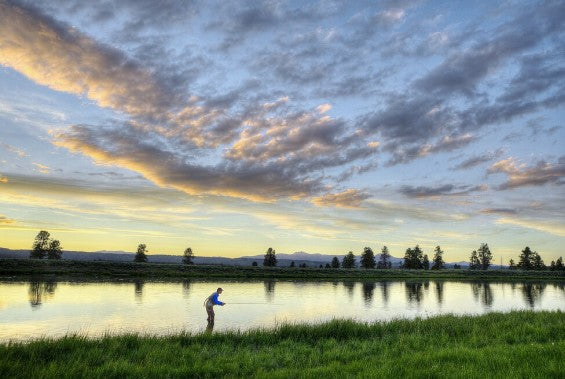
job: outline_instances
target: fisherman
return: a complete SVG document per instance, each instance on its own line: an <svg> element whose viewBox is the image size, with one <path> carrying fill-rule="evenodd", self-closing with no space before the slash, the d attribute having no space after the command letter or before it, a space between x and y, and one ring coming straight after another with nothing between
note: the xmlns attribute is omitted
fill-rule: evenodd
<svg viewBox="0 0 565 379"><path fill-rule="evenodd" d="M223 306L227 303L222 302L218 300L218 296L223 292L223 288L219 288L207 298L206 299L204 303L207 313L208 316L207 319L209 325L213 325L214 324L214 320L215 314L213 308L214 305L218 305Z"/></svg>

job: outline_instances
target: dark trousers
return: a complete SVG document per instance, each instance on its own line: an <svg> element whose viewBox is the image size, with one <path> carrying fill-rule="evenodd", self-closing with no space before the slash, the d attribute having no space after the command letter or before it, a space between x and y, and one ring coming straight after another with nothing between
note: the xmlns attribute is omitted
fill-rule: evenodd
<svg viewBox="0 0 565 379"><path fill-rule="evenodd" d="M214 314L213 306L206 307L207 315L208 315L207 320L209 324L213 324L214 322L215 312Z"/></svg>

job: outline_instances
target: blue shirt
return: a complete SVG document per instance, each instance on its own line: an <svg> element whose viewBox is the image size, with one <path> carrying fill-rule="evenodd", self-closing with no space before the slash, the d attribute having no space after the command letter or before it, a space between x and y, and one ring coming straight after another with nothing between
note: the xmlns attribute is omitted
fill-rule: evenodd
<svg viewBox="0 0 565 379"><path fill-rule="evenodd" d="M218 300L218 298L219 294L216 292L214 292L211 296L212 303L215 305L223 305L224 303Z"/></svg>

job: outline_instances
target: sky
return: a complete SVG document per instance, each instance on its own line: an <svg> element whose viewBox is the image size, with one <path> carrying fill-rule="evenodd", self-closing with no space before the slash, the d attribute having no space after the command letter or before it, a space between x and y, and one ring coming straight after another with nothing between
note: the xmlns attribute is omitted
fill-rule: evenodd
<svg viewBox="0 0 565 379"><path fill-rule="evenodd" d="M244 2L141 0L83 2L78 0L24 1L0 0L0 248L28 249L39 230L47 230L68 250L99 251L134 251L139 243L145 243L150 254L181 254L189 245L196 255L234 257L264 253L269 246L284 254L300 251L335 255L370 247L377 252L386 244L393 256L402 257L406 248L419 244L430 257L436 244L442 247L446 261L468 260L471 251L488 242L496 263L517 257L526 245L539 252L546 264L564 254L565 236L565 3L561 1L248 1Z"/></svg>

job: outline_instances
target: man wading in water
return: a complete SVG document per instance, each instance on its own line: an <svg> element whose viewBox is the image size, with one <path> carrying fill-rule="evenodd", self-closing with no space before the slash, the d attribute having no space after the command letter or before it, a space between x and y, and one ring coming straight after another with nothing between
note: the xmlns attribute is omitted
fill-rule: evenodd
<svg viewBox="0 0 565 379"><path fill-rule="evenodd" d="M216 292L213 293L205 300L204 305L206 309L208 316L207 320L209 326L213 326L214 324L214 320L215 314L213 308L214 305L220 305L224 307L225 303L218 300L218 296L223 292L223 288L218 288Z"/></svg>

